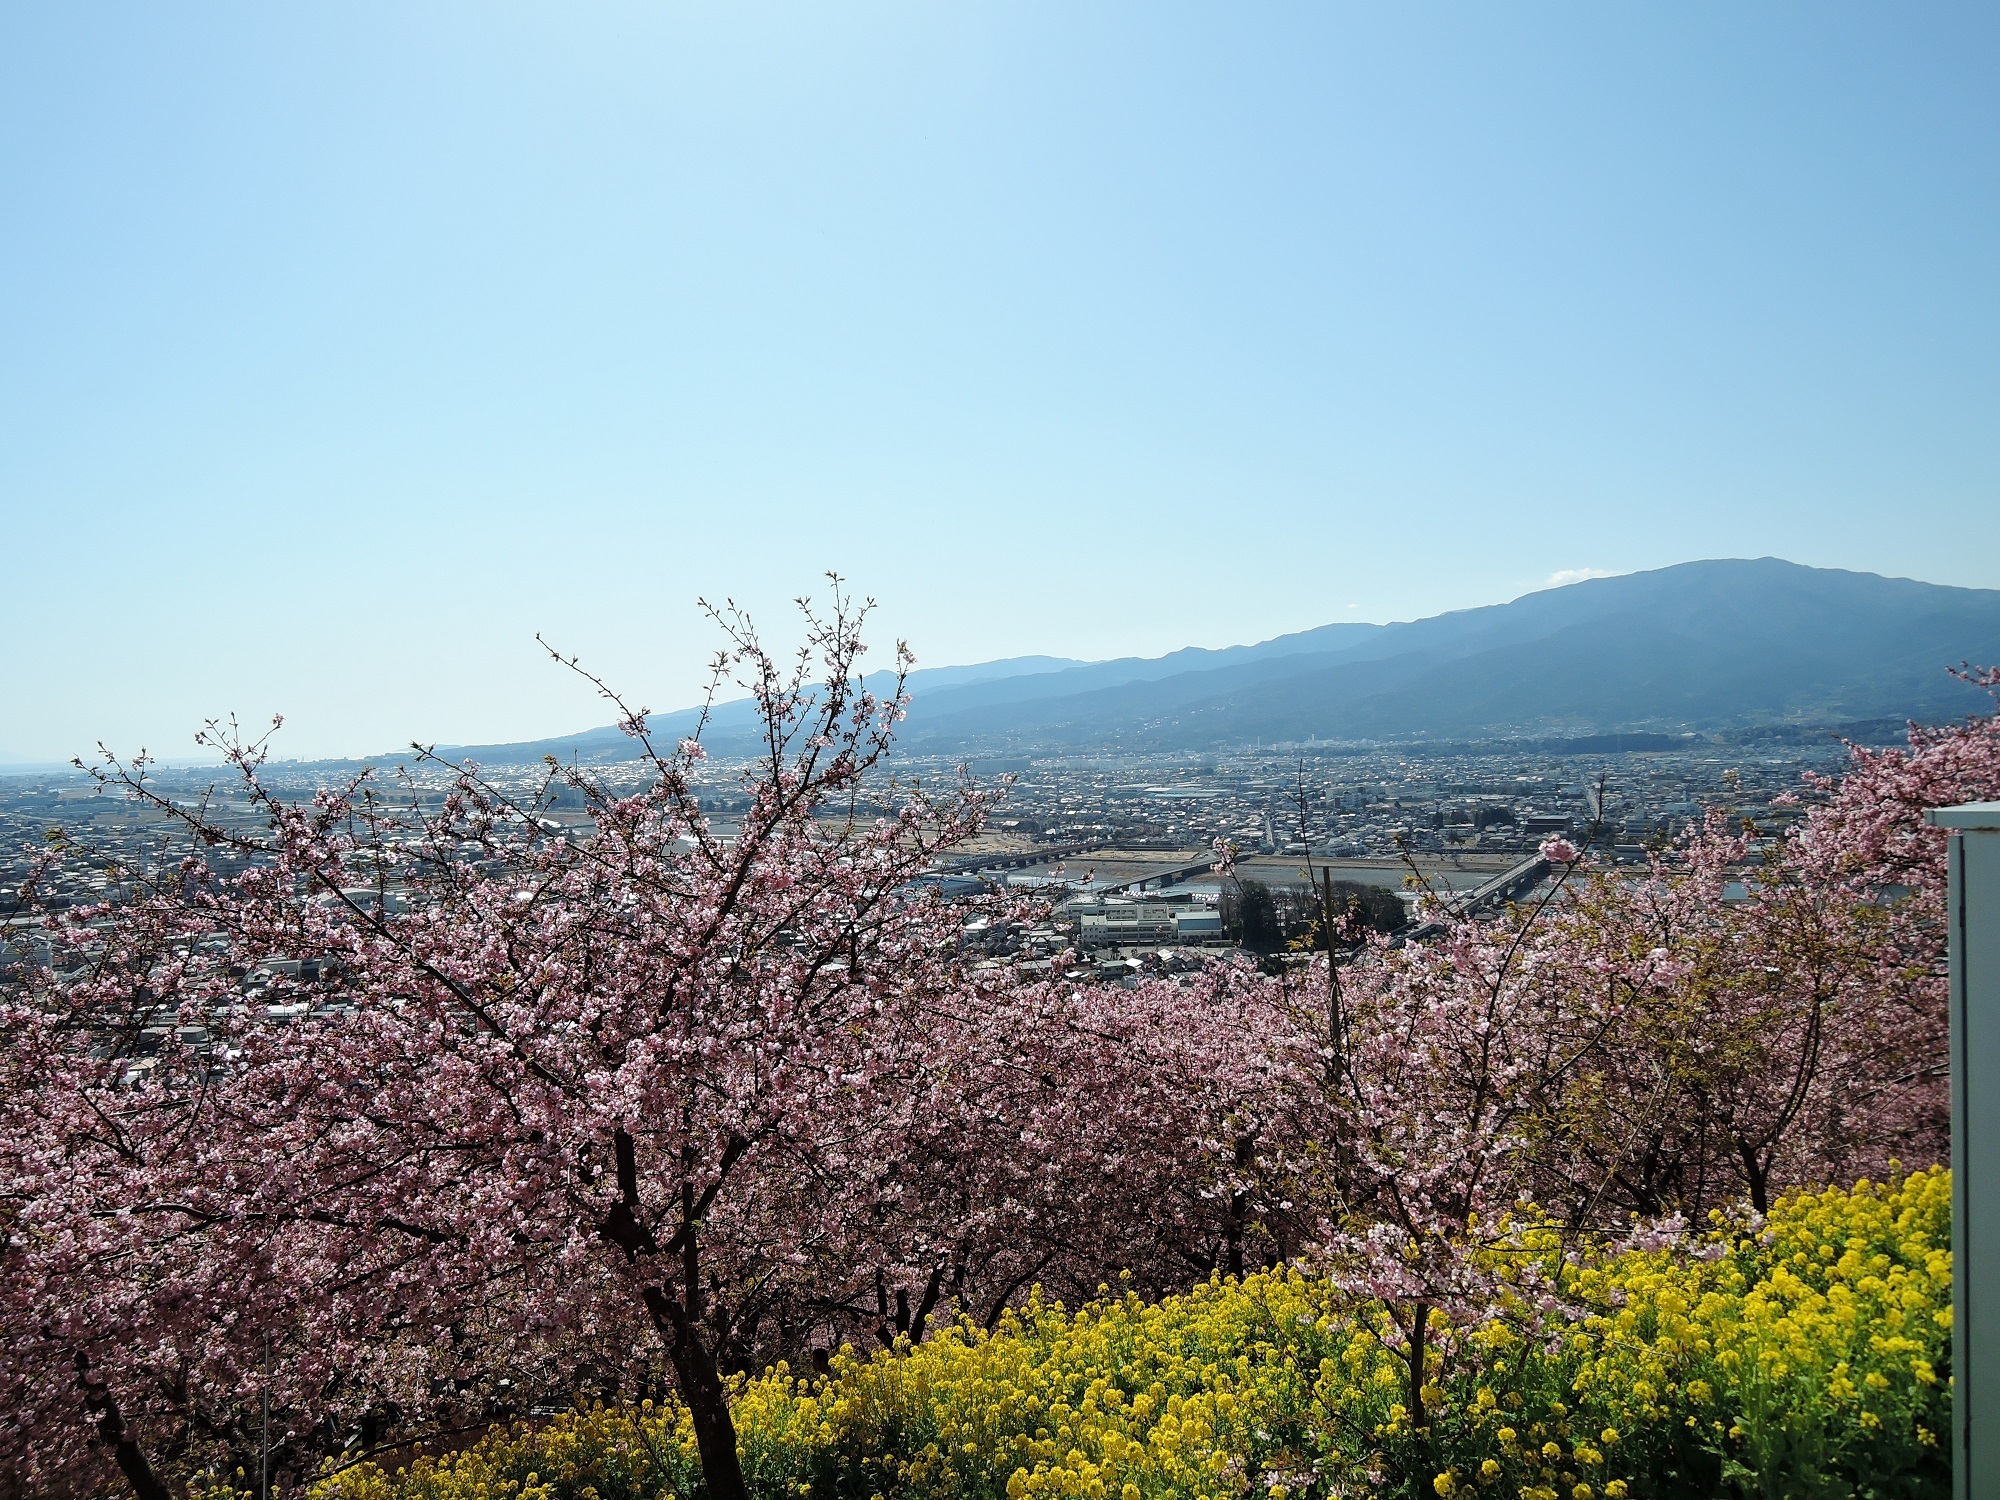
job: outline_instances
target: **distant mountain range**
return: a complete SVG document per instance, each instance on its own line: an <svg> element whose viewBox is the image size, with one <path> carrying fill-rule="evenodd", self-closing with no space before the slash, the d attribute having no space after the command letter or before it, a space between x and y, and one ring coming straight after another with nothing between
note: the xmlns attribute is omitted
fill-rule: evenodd
<svg viewBox="0 0 2000 1500"><path fill-rule="evenodd" d="M915 672L902 744L915 753L965 754L1204 749L1261 742L1401 742L1833 728L1869 721L1954 718L1992 706L1989 696L1949 676L1953 664L2000 662L2000 591L1955 588L1766 559L1704 561L1547 589L1503 604L1388 625L1336 623L1254 645L1098 662L1032 657ZM493 764L541 758L623 759L630 743L613 727L516 745L450 747L445 753ZM721 705L707 733L718 753L745 741L753 718L747 701ZM661 734L677 736L693 724L692 710L655 716Z"/></svg>

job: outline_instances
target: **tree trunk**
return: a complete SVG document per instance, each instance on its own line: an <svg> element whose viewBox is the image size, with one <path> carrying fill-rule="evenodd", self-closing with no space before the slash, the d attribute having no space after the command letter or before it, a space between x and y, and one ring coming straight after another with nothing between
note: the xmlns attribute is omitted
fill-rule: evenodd
<svg viewBox="0 0 2000 1500"><path fill-rule="evenodd" d="M711 1500L749 1500L737 1447L737 1436L717 1364L707 1350L691 1339L679 1343L672 1352L682 1398L688 1406L697 1442L705 1484Z"/></svg>
<svg viewBox="0 0 2000 1500"><path fill-rule="evenodd" d="M1414 1314L1409 1343L1409 1368L1408 1407L1412 1428L1421 1433L1429 1424L1423 1396L1423 1388L1427 1382L1428 1304L1419 1302L1414 1307Z"/></svg>
<svg viewBox="0 0 2000 1500"><path fill-rule="evenodd" d="M1244 1273L1243 1240L1246 1232L1250 1197L1248 1188L1239 1188L1230 1195L1225 1226L1225 1270L1228 1275L1240 1280ZM1238 1171L1247 1174L1255 1162L1255 1142L1253 1136L1243 1135L1234 1144L1233 1161Z"/></svg>
<svg viewBox="0 0 2000 1500"><path fill-rule="evenodd" d="M1769 1195L1770 1168L1768 1163L1755 1147L1745 1144L1738 1149L1743 1166L1752 1207L1759 1215L1768 1215L1770 1206Z"/></svg>
<svg viewBox="0 0 2000 1500"><path fill-rule="evenodd" d="M688 1407L697 1442L704 1482L711 1500L748 1500L747 1487L737 1449L737 1438L718 1361L701 1339L698 1326L664 1289L656 1286L644 1288L644 1300L674 1364L680 1397Z"/></svg>
<svg viewBox="0 0 2000 1500"><path fill-rule="evenodd" d="M75 1356L79 1385L86 1409L94 1423L100 1440L111 1450L121 1472L131 1487L136 1500L172 1500L170 1492L154 1471L145 1454L126 1428L121 1414L104 1380L92 1376L88 1356L79 1351Z"/></svg>
<svg viewBox="0 0 2000 1500"><path fill-rule="evenodd" d="M1240 1280L1243 1274L1243 1256L1242 1252L1244 1193L1238 1192L1231 1196L1225 1227L1225 1249L1223 1269L1227 1276Z"/></svg>

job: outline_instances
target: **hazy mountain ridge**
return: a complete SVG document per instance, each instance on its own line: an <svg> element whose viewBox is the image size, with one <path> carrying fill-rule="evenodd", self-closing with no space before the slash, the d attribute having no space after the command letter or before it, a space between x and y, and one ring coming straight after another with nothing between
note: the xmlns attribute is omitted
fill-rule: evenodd
<svg viewBox="0 0 2000 1500"><path fill-rule="evenodd" d="M552 754L563 760L574 754L587 758L625 757L631 753L632 740L614 725L540 740L481 745L439 745L437 752L451 759L472 759L488 764L521 763ZM1053 673L1086 664L1071 658L1032 655L961 666L914 669L908 680L908 691L928 694L936 690L1015 676ZM753 701L745 697L716 703L710 711L710 732L727 739L747 733L756 723ZM658 744L669 745L698 727L701 710L690 708L651 714L647 720ZM893 684L894 672L886 670L867 674L864 680L871 690L885 694Z"/></svg>
<svg viewBox="0 0 2000 1500"><path fill-rule="evenodd" d="M1990 708L1989 696L1948 676L1959 661L2000 662L2000 591L1956 588L1764 559L1697 562L1535 592L1514 601L1388 625L1335 624L1244 647L1182 650L1159 658L1053 665L1034 657L913 673L904 744L920 754L1122 745L1134 749L1194 749L1259 740L1403 740L1739 729L1765 725L1826 725L1886 718L1942 719ZM451 752L489 761L629 753L623 735L609 729L519 746L457 747ZM749 705L721 705L710 726L716 749L726 751L751 725ZM663 740L689 731L695 714L685 710L653 720Z"/></svg>
<svg viewBox="0 0 2000 1500"><path fill-rule="evenodd" d="M914 669L908 680L913 719L988 705L1000 706L1174 678L1221 664L1246 667L1255 675L1272 670L1271 664L1334 640L1357 642L1385 629L1381 625L1340 622L1247 645L1222 648L1187 647L1157 658L1122 658L1098 662L1043 656L1025 656L969 665ZM495 764L533 760L548 754L602 758L629 755L632 741L613 725L565 736L508 744L438 746L439 754ZM755 715L751 699L736 699L713 706L707 732L718 749L732 745L754 729ZM693 731L699 721L699 709L683 709L649 715L649 726L662 745ZM894 674L879 670L863 678L870 690L888 692Z"/></svg>
<svg viewBox="0 0 2000 1500"><path fill-rule="evenodd" d="M1367 623L1341 622L1281 636L1258 644L1221 648L1186 647L1158 658L1121 658L1092 663L1080 663L1060 671L1000 676L993 680L929 693L925 699L926 714L948 713L984 703L1013 703L1117 688L1136 683L1160 682L1191 674L1237 667L1269 668L1269 664L1307 655L1338 654L1355 648L1390 627Z"/></svg>
<svg viewBox="0 0 2000 1500"><path fill-rule="evenodd" d="M1013 711L1005 728L994 715L968 711L913 721L912 742L987 744L1004 731L1017 743L1115 743L1154 748L1191 748L1256 739L1379 739L1734 728L1755 724L1953 717L1991 705L1986 695L1951 679L1946 668L1960 660L2000 660L2000 591L1958 589L1763 560L1697 563L1548 590L1508 603L1385 627L1342 653L1298 657L1280 678L1250 682L1228 669L1160 684L1157 696L1092 694Z"/></svg>

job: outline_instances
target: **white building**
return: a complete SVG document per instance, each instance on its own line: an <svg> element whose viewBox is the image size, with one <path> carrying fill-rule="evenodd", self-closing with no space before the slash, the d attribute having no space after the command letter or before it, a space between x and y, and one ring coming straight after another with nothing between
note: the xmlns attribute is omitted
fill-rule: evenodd
<svg viewBox="0 0 2000 1500"><path fill-rule="evenodd" d="M1186 945L1221 941L1223 933L1220 912L1215 907L1178 902L1111 899L1070 901L1064 910L1076 925L1079 945L1085 949L1104 947Z"/></svg>

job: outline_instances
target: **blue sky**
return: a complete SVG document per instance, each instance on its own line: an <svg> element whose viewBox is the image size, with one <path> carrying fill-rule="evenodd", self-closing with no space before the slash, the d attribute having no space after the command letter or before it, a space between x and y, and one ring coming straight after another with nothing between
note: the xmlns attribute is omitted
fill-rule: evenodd
<svg viewBox="0 0 2000 1500"><path fill-rule="evenodd" d="M1967 585L2000 586L2000 12L1988 6L659 6L15 6L0 11L0 616L9 644L0 755L48 759L106 741L180 755L207 714L289 715L281 750L301 756L557 733L605 720L587 693L536 657L538 629L659 708L686 702L715 643L693 599L733 594L785 639L785 600L839 568L931 665L1032 652L1094 657L1253 640L1334 619L1399 619L1516 596L1559 573L1761 553Z"/></svg>

